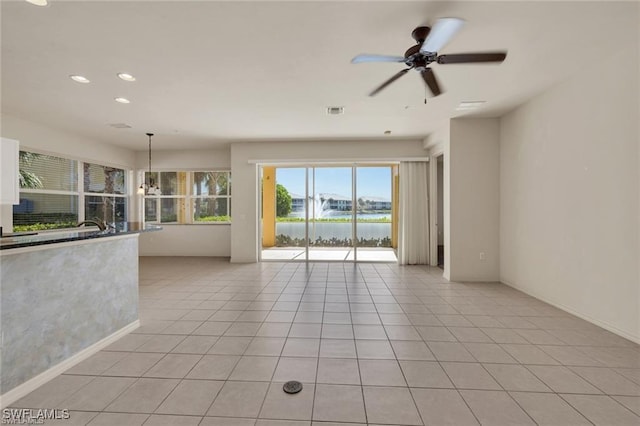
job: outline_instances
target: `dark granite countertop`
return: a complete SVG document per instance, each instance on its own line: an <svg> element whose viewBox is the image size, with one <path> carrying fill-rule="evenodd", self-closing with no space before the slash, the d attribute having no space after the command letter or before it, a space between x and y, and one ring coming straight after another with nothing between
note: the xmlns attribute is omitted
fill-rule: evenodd
<svg viewBox="0 0 640 426"><path fill-rule="evenodd" d="M0 250L45 245L49 245L64 242L103 238L107 238L120 235L133 234L162 230L161 226L149 224L145 224L141 222L123 222L115 224L115 228L110 228L104 231L100 231L96 228L81 228L58 232L44 232L33 235L29 235L6 237L0 238Z"/></svg>

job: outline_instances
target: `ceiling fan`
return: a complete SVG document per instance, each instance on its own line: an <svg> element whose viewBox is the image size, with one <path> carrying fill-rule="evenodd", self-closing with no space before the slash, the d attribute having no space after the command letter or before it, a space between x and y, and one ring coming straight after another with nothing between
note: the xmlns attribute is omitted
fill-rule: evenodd
<svg viewBox="0 0 640 426"><path fill-rule="evenodd" d="M362 54L353 58L351 62L355 64L369 62L393 62L404 63L408 68L402 70L383 83L371 92L368 96L373 96L404 75L412 69L418 71L435 97L443 93L432 69L427 66L434 62L441 64L450 64L496 62L502 62L506 57L506 52L494 52L472 53L438 55L438 51L460 30L464 23L463 19L455 18L441 18L436 21L432 28L425 26L418 27L412 31L412 37L416 40L417 44L411 47L405 52L404 57L394 56Z"/></svg>

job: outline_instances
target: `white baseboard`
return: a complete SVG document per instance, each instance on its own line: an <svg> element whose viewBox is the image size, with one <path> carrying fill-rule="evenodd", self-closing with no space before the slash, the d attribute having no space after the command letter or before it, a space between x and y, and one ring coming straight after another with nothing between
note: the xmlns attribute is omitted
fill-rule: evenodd
<svg viewBox="0 0 640 426"><path fill-rule="evenodd" d="M630 334L613 325L577 311L561 303L556 302L517 285L501 279L500 282L535 298L582 319L620 336L635 343L640 344L640 336Z"/></svg>
<svg viewBox="0 0 640 426"><path fill-rule="evenodd" d="M138 328L141 322L137 320L86 348L56 365L41 373L31 379L0 396L0 408L3 408L23 397L59 375L68 369L83 361L114 342L123 336Z"/></svg>

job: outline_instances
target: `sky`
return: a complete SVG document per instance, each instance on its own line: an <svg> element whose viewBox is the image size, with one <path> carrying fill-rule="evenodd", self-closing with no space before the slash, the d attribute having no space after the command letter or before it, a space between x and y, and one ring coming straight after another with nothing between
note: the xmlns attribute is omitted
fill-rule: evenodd
<svg viewBox="0 0 640 426"><path fill-rule="evenodd" d="M357 197L364 196L376 196L391 200L391 167L358 167L356 179L357 185ZM319 167L315 169L315 189L315 193L334 193L348 197L352 195L351 167ZM305 192L305 168L276 168L276 182L283 185L289 192L304 196ZM310 193L312 193L312 183L313 169L309 168Z"/></svg>

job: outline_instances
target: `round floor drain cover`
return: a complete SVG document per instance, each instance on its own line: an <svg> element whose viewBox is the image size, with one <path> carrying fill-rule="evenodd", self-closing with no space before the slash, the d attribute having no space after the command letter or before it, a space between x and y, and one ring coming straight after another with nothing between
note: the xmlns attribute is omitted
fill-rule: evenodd
<svg viewBox="0 0 640 426"><path fill-rule="evenodd" d="M301 383L297 381L289 381L284 384L283 388L284 392L288 393L289 394L293 394L297 393L301 391L303 387L302 383Z"/></svg>

